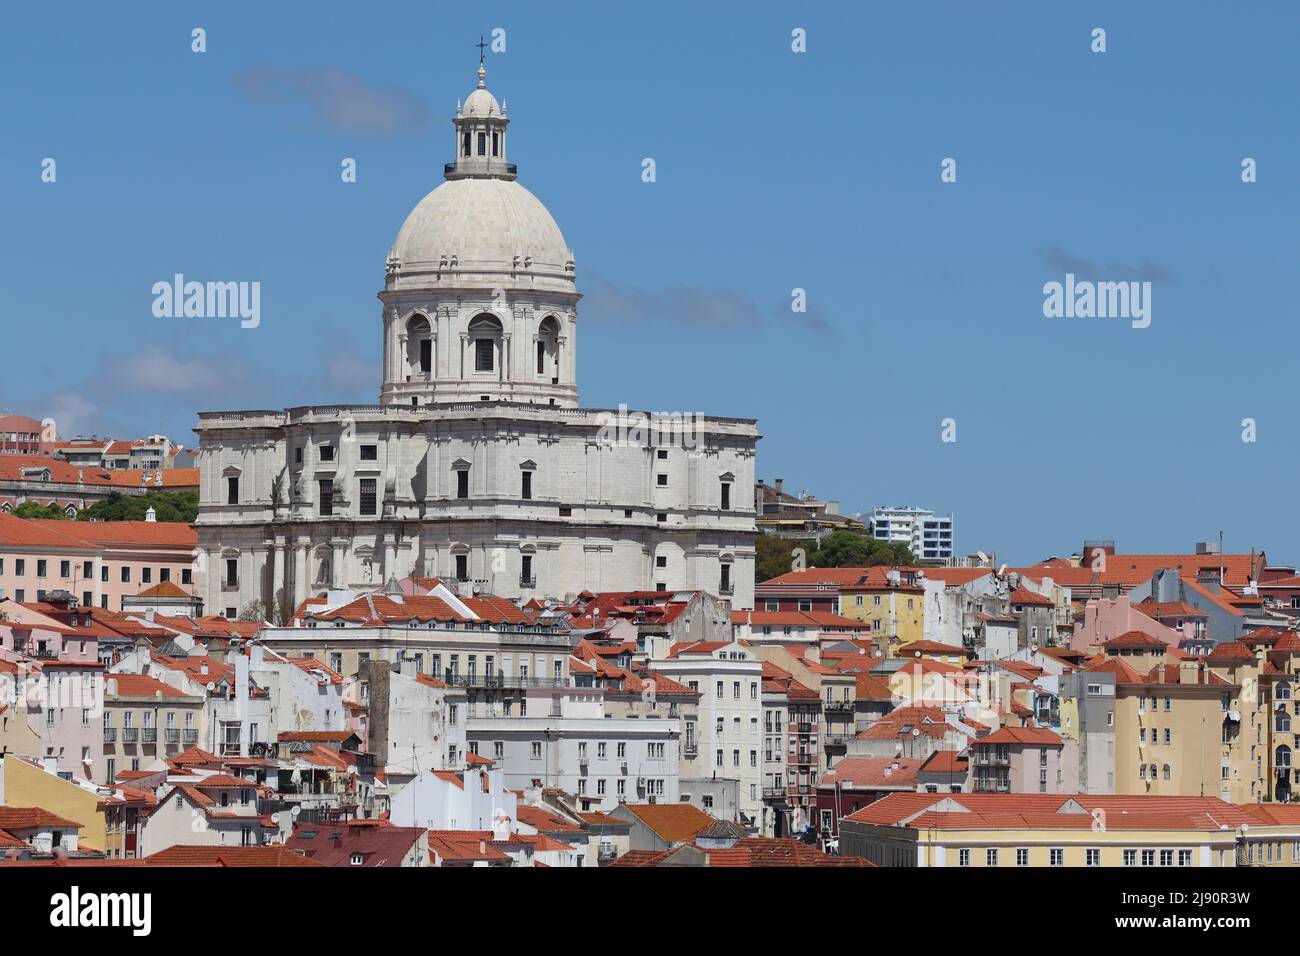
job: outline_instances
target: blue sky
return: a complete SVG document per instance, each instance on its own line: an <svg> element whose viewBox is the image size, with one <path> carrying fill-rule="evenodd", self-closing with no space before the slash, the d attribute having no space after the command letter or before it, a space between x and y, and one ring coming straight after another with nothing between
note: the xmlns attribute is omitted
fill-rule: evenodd
<svg viewBox="0 0 1300 956"><path fill-rule="evenodd" d="M407 211L438 182L451 153L453 103L473 88L478 34L504 28L507 52L488 55L489 87L510 104L512 162L557 219L576 255L580 288L579 383L584 404L750 416L760 420L758 475L839 500L850 513L878 504L917 504L956 514L959 550L990 549L1014 563L1077 549L1085 537L1114 537L1122 551L1181 550L1224 529L1229 550L1263 549L1290 562L1300 513L1289 505L1298 458L1294 421L1297 181L1296 36L1300 11L1294 4L1253 4L1249 14L1216 4L816 4L490 4L275 3L14 5L0 37L0 252L6 361L0 408L59 419L64 430L130 435L160 429L189 445L197 410L378 400L383 259ZM1043 317L1042 284L1070 271L1103 279L1152 278L1152 324ZM262 282L262 324L153 317L151 286L179 271L191 278ZM789 312L794 287L807 289L809 314ZM341 158L357 159L358 183L340 182ZM192 27L206 28L208 52L190 53ZM957 158L957 183L940 183L942 158ZM1259 182L1241 183L1242 158L1257 159ZM793 28L806 28L808 53L790 52ZM57 160L57 183L39 181L43 158ZM1106 28L1107 52L1091 53L1090 31ZM944 417L957 419L957 442L939 441ZM642 158L656 159L657 183L641 182ZM1257 442L1240 440L1245 417L1257 420Z"/></svg>

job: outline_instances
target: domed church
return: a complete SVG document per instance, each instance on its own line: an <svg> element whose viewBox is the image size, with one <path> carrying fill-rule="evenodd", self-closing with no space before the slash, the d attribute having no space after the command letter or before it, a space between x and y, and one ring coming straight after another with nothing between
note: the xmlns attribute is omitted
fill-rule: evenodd
<svg viewBox="0 0 1300 956"><path fill-rule="evenodd" d="M755 420L579 407L575 354L580 301L574 254L547 208L520 183L510 161L507 107L488 90L482 62L476 87L456 108L454 161L444 165L443 180L410 211L388 253L382 292L383 374L378 405L338 405L199 414L199 585L207 613L237 614L258 601L273 615L327 590L374 588L414 574L516 599L569 597L585 590L706 590L741 608L753 607L754 495Z"/></svg>

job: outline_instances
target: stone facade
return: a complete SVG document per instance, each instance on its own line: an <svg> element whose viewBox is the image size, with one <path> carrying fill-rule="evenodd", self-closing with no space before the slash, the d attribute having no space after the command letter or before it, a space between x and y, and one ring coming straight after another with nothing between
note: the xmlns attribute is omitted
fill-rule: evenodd
<svg viewBox="0 0 1300 956"><path fill-rule="evenodd" d="M505 162L505 113L481 82L457 117L457 161L446 166L446 182L426 196L406 220L388 257L383 303L384 373L379 405L302 407L279 411L214 412L200 414L199 577L207 610L230 615L259 600L271 614L330 587L363 588L412 574L459 580L509 598L566 598L585 590L706 590L741 608L752 607L755 515L747 492L754 484L755 420L676 414L671 417L578 407L575 350L578 296L571 253L545 207L515 181L515 167Z"/></svg>

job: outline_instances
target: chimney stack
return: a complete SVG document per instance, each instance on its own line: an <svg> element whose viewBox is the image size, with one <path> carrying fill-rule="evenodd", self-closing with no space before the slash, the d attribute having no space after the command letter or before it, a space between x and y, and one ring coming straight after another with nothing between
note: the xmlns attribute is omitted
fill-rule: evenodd
<svg viewBox="0 0 1300 956"><path fill-rule="evenodd" d="M774 484L775 491L778 493L781 493L783 489L783 478L776 478Z"/></svg>

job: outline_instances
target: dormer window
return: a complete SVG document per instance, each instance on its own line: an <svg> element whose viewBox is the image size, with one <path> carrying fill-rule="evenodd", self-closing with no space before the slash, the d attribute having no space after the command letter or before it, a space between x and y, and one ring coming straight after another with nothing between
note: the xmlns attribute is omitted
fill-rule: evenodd
<svg viewBox="0 0 1300 956"><path fill-rule="evenodd" d="M350 865L355 866L359 866L363 864L363 855L360 853L354 853L350 855Z"/></svg>

